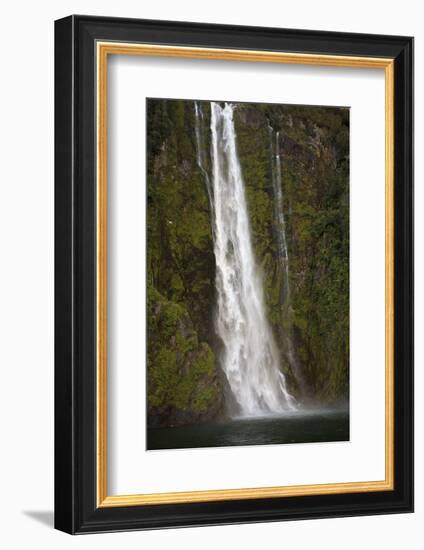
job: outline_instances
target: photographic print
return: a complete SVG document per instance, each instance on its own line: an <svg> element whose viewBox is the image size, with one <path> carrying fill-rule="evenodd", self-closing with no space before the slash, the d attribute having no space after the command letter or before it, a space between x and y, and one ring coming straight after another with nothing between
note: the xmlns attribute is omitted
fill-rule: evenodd
<svg viewBox="0 0 424 550"><path fill-rule="evenodd" d="M147 106L147 450L342 441L349 440L349 107L338 107L148 98Z"/></svg>
<svg viewBox="0 0 424 550"><path fill-rule="evenodd" d="M55 23L55 528L73 534L412 512L413 501L413 37L72 15Z"/></svg>

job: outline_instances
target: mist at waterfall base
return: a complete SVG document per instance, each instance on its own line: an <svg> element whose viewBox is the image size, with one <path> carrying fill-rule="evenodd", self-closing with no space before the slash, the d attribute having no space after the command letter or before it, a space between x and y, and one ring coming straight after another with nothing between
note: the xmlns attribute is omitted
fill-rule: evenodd
<svg viewBox="0 0 424 550"><path fill-rule="evenodd" d="M344 441L349 440L349 415L347 403L343 402L329 408L315 403L307 394L308 390L296 352L291 314L290 263L282 179L279 139L281 134L269 125L269 146L271 166L271 187L274 198L274 219L276 248L282 281L280 302L287 312L282 338L284 346L284 359L288 364L292 383L291 387L282 366L282 354L268 319L261 272L255 256L243 173L238 154L234 116L235 104L221 102L192 102L194 107L196 161L207 192L215 263L215 293L214 326L218 351L217 355L225 399L224 411L211 421L147 428L147 446L148 450L229 446Z"/></svg>

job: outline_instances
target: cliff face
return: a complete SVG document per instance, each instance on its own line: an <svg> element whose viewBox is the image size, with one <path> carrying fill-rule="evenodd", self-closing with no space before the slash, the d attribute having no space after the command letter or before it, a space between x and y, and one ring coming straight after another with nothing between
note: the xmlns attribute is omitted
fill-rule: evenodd
<svg viewBox="0 0 424 550"><path fill-rule="evenodd" d="M212 350L214 343L213 329L214 277L215 267L208 199L204 181L197 167L194 137L193 102L150 100L148 108L147 226L148 238L147 278L148 292L148 348L147 363L148 403L148 421L151 426L174 425L204 421L216 417L222 408L223 398L216 358Z"/></svg>
<svg viewBox="0 0 424 550"><path fill-rule="evenodd" d="M148 292L149 335L148 340L148 401L150 426L174 425L198 422L216 418L222 407L223 395L219 384L214 354L207 342L199 342L198 334L187 310L183 305L167 300L150 285Z"/></svg>
<svg viewBox="0 0 424 550"><path fill-rule="evenodd" d="M268 316L281 351L281 369L286 373L293 392L299 397L321 403L330 403L347 398L349 366L349 116L348 109L256 104L239 104L234 112L238 151L244 177L255 256L262 272ZM219 417L224 411L224 381L219 366L219 343L214 332L215 270L209 203L204 177L197 165L196 156L194 105L192 101L168 100L148 100L147 150L148 310L148 417L150 425L173 425L203 421ZM285 275L278 249L278 230L275 216L276 198L273 186L273 140L277 131L281 165L281 183L289 265L290 300L284 297ZM205 102L205 143L209 152L209 105Z"/></svg>

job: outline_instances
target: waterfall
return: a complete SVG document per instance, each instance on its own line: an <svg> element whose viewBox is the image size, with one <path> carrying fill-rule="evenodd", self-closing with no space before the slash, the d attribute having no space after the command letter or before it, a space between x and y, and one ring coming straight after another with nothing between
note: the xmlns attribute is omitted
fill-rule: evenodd
<svg viewBox="0 0 424 550"><path fill-rule="evenodd" d="M283 301L287 303L290 297L289 266L289 262L286 232L286 227L284 213L283 202L280 153L279 148L279 131L275 132L275 142L273 145L273 131L270 126L271 136L271 153L273 158L272 167L272 180L275 199L274 204L274 211L277 229L276 233L278 248L278 254L283 267L284 275L284 287L285 291Z"/></svg>
<svg viewBox="0 0 424 550"><path fill-rule="evenodd" d="M205 163L205 155L201 150L203 145L201 123L202 114L199 106L195 105L196 121L197 159L200 170L204 173L210 199L216 268L216 285L217 303L215 321L216 330L222 342L221 365L232 394L242 415L255 415L280 412L296 408L296 402L288 391L285 376L280 370L281 360L266 315L261 278L257 269L252 246L243 178L237 152L236 137L233 119L233 106L227 103L223 109L218 103L211 102L211 148L212 178L208 175Z"/></svg>
<svg viewBox="0 0 424 550"><path fill-rule="evenodd" d="M293 334L292 315L290 307L290 298L289 259L286 231L286 224L284 212L281 168L280 147L279 142L280 134L278 130L274 132L273 128L269 125L270 136L272 167L272 182L275 201L274 202L274 214L276 225L276 239L278 247L278 255L281 263L283 278L283 292L281 298L281 304L285 311L286 321L286 325L284 329L283 337L285 344L287 359L303 393L305 393L306 386L304 380L294 348L293 341Z"/></svg>
<svg viewBox="0 0 424 550"><path fill-rule="evenodd" d="M196 144L197 164L205 180L211 210L213 207L213 190L207 167L206 156L206 149L204 131L204 114L201 105L197 102L194 103L195 113L195 126ZM214 232L214 225L213 230Z"/></svg>

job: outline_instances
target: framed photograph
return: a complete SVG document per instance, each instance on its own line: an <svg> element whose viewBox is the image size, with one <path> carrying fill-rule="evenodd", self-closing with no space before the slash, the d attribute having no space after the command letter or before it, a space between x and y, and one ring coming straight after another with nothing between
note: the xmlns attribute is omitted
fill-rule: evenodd
<svg viewBox="0 0 424 550"><path fill-rule="evenodd" d="M72 534L125 530L405 512L413 511L413 38L403 37L76 16L70 16L55 23L55 527Z"/></svg>

